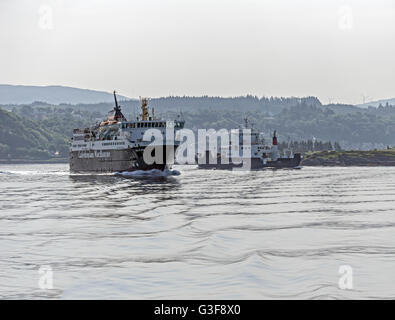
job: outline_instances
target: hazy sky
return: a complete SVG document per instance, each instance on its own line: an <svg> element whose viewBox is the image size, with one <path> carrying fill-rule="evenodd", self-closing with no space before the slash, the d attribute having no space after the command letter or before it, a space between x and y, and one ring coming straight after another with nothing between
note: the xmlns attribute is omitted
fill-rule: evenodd
<svg viewBox="0 0 395 320"><path fill-rule="evenodd" d="M395 0L151 0L0 0L0 84L63 85L109 91L115 90L127 96L201 95L232 96L248 94L271 96L317 96L323 101L361 103L364 94L368 100L395 97Z"/></svg>

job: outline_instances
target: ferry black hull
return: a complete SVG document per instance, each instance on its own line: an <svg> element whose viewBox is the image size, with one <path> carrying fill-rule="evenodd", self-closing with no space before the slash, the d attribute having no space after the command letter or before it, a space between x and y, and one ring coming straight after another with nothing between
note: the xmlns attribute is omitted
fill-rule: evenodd
<svg viewBox="0 0 395 320"><path fill-rule="evenodd" d="M268 161L265 163L259 158L250 158L250 164L246 163L244 165L244 169L257 170L268 168L282 169L283 168L295 168L300 166L301 160L301 154L295 154L293 158L280 158L275 161ZM221 163L221 158L219 157L215 159L211 159L207 156L205 163L198 163L198 168L203 169L217 169L224 170L243 169L243 163L232 163L231 159L229 159L228 163Z"/></svg>
<svg viewBox="0 0 395 320"><path fill-rule="evenodd" d="M161 160L150 164L146 163L143 156L145 148L133 148L114 150L103 150L99 151L95 150L79 151L70 151L70 172L122 172L127 171L146 170L144 171L155 169L162 171L174 162L174 153L178 146L167 146L166 148L162 147L157 147L151 148L151 151L154 156L157 151L157 155L161 155Z"/></svg>

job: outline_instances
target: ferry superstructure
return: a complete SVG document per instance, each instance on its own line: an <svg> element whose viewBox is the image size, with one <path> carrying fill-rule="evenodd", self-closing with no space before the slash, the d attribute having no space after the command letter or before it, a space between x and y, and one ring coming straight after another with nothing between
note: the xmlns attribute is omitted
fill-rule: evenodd
<svg viewBox="0 0 395 320"><path fill-rule="evenodd" d="M238 145L221 146L220 151L212 150L207 150L202 154L197 154L196 159L198 163L198 167L202 169L230 169L242 167L253 170L271 167L272 168L289 168L298 167L301 161L301 155L298 153L294 155L292 151L288 157L285 156L281 157L278 148L278 143L276 131L274 131L271 145L266 143L262 133L248 125L248 120L246 117L244 128L250 130L243 130L240 128L236 131L237 137L232 141L238 141Z"/></svg>

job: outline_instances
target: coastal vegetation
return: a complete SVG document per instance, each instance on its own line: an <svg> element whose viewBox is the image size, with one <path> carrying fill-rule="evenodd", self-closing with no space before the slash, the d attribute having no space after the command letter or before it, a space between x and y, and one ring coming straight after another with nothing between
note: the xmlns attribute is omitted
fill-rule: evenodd
<svg viewBox="0 0 395 320"><path fill-rule="evenodd" d="M291 149L295 152L305 153L319 151L361 150L384 149L395 144L395 107L388 104L364 109L350 105L338 104L322 105L318 99L313 97L301 98L283 98L265 97L250 96L225 98L217 97L169 97L150 99L149 106L155 108L155 115L176 119L180 114L186 121L186 127L196 131L198 128L231 129L243 124L243 119L248 118L250 125L263 132L269 143L274 130L277 130L281 150ZM0 159L47 159L55 157L67 157L70 138L73 129L90 126L101 119L113 108L113 104L106 102L94 104L64 104L54 105L43 102L37 102L27 105L0 105ZM123 112L127 118L134 119L140 112L139 101L135 100L120 101Z"/></svg>
<svg viewBox="0 0 395 320"><path fill-rule="evenodd" d="M305 159L302 161L301 165L306 166L395 166L395 150L394 148L386 150L354 151L326 151L316 152L306 155Z"/></svg>

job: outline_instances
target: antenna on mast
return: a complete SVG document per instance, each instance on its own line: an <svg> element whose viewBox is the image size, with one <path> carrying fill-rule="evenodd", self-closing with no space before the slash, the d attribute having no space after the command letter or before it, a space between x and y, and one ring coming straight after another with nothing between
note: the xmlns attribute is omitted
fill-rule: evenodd
<svg viewBox="0 0 395 320"><path fill-rule="evenodd" d="M141 103L142 115L142 120L145 121L149 120L149 115L147 106L148 104L148 98L144 98L140 96Z"/></svg>
<svg viewBox="0 0 395 320"><path fill-rule="evenodd" d="M115 89L113 93L114 95L115 105L114 110L114 114L113 116L114 120L119 121L127 121L123 114L122 115L121 109L119 104L118 106L118 102L116 97L116 93Z"/></svg>
<svg viewBox="0 0 395 320"><path fill-rule="evenodd" d="M367 100L369 100L373 99L373 98L367 95L363 94L361 94L362 98L363 105L364 104L368 103L367 102Z"/></svg>

